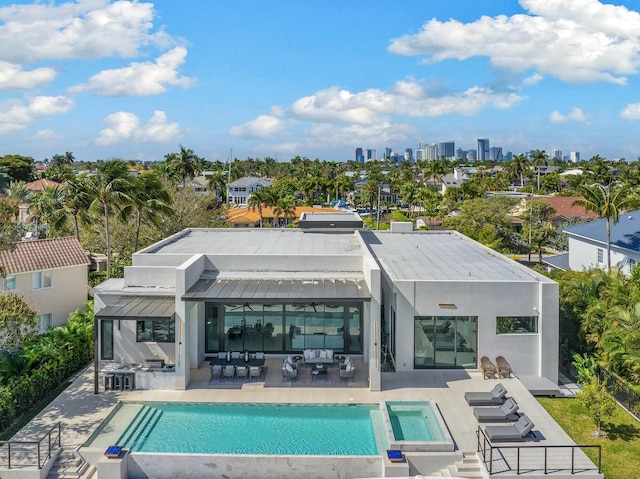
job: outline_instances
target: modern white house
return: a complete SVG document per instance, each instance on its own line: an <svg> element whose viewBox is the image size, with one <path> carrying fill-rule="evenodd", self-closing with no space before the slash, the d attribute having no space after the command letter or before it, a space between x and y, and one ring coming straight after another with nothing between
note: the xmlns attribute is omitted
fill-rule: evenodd
<svg viewBox="0 0 640 479"><path fill-rule="evenodd" d="M560 269L568 269L576 271L594 268L606 269L608 264L607 253L607 245L606 220L605 218L566 228L563 230L568 236L568 260L561 262L566 267ZM610 233L611 266L618 268L625 274L629 274L640 259L640 209L619 215L618 223L611 222ZM549 263L554 262L554 258L549 258ZM561 263L557 261L553 265Z"/></svg>
<svg viewBox="0 0 640 479"><path fill-rule="evenodd" d="M22 295L30 306L38 311L38 319L40 326L40 332L46 331L49 327L61 325L67 321L69 314L77 309L82 309L88 299L87 280L89 257L75 237L63 237L65 238L37 239L26 240L17 244L14 250L0 251L0 265L4 269L5 277L1 280L2 291L6 293L14 291Z"/></svg>
<svg viewBox="0 0 640 479"><path fill-rule="evenodd" d="M454 231L411 231L411 223L393 223L390 231L306 231L299 229L187 229L134 254L132 266L125 268L124 278L114 278L94 287L96 320L96 372L104 362L140 363L155 358L171 365L170 372L141 372L136 374L136 386L145 389L186 389L192 372L208 357L227 351L265 352L267 356L281 357L312 348L324 348L363 359L371 390L381 390L383 358L393 357L396 372L415 371L427 375L434 369L477 369L481 356L505 356L517 374L542 378L557 384L558 366L558 287L557 283Z"/></svg>
<svg viewBox="0 0 640 479"><path fill-rule="evenodd" d="M272 186L272 182L263 178L253 177L244 177L230 183L227 188L227 199L228 203L239 205L246 205L249 197L251 193L263 187L267 187Z"/></svg>

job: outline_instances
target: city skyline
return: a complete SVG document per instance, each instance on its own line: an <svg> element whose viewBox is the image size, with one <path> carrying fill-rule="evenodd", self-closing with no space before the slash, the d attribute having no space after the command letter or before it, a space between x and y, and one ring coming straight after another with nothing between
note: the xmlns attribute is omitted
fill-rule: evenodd
<svg viewBox="0 0 640 479"><path fill-rule="evenodd" d="M582 159L597 155L635 160L640 154L636 132L640 116L640 16L638 4L628 1L566 0L453 0L449 2L409 0L399 9L394 2L380 1L369 4L285 2L277 10L265 2L141 1L80 0L47 2L18 0L0 8L0 154L21 154L42 160L71 150L79 161L116 158L156 161L183 145L210 161L252 157L271 157L285 162L296 155L334 162L354 159L354 148L403 151L418 145L454 141L457 148L476 149L478 138L491 138L491 145L516 154L533 150L580 152Z"/></svg>

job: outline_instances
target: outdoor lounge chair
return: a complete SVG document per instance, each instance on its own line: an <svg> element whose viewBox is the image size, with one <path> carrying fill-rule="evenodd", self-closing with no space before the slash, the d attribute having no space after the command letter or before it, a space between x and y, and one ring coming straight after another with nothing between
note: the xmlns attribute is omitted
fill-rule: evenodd
<svg viewBox="0 0 640 479"><path fill-rule="evenodd" d="M485 426L485 433L491 442L506 441L523 441L535 439L535 435L531 433L534 426L532 421L525 415L522 415L515 424L507 426Z"/></svg>
<svg viewBox="0 0 640 479"><path fill-rule="evenodd" d="M513 398L508 398L504 404L499 407L474 407L473 410L475 416L479 422L516 422L520 417L517 411L519 406Z"/></svg>
<svg viewBox="0 0 640 479"><path fill-rule="evenodd" d="M233 379L235 374L235 366L231 365L226 365L228 366L225 366L222 373L222 377L225 379Z"/></svg>
<svg viewBox="0 0 640 479"><path fill-rule="evenodd" d="M259 380L262 372L262 367L260 366L251 366L249 369L249 380L251 381L254 379Z"/></svg>
<svg viewBox="0 0 640 479"><path fill-rule="evenodd" d="M298 369L294 369L290 364L286 363L286 361L283 361L282 370L283 383L286 379L290 379L292 382L297 379L298 373Z"/></svg>
<svg viewBox="0 0 640 479"><path fill-rule="evenodd" d="M483 406L500 405L504 403L507 391L501 383L498 383L490 392L465 392L465 398L470 406Z"/></svg>
<svg viewBox="0 0 640 479"><path fill-rule="evenodd" d="M508 363L503 356L499 356L496 358L497 370L499 377L504 378L510 378L512 373L511 367Z"/></svg>
<svg viewBox="0 0 640 479"><path fill-rule="evenodd" d="M222 366L220 365L215 365L211 366L211 376L210 380L216 379L220 380L220 379L222 375Z"/></svg>
<svg viewBox="0 0 640 479"><path fill-rule="evenodd" d="M249 371L247 367L245 366L237 366L236 369L236 377L239 379L246 379L248 376Z"/></svg>
<svg viewBox="0 0 640 479"><path fill-rule="evenodd" d="M480 361L480 365L484 378L494 378L497 371L496 366L492 363L488 357L483 356Z"/></svg>

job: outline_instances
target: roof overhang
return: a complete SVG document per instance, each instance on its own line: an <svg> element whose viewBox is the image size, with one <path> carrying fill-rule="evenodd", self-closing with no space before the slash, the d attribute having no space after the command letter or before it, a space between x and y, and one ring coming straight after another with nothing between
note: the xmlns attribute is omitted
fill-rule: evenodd
<svg viewBox="0 0 640 479"><path fill-rule="evenodd" d="M161 319L172 319L175 313L175 297L171 296L120 296L114 303L104 308L94 315L100 319L121 319L119 320L146 318Z"/></svg>
<svg viewBox="0 0 640 479"><path fill-rule="evenodd" d="M370 301L371 295L364 279L272 279L230 279L215 278L213 279L200 279L182 296L182 300L188 301L205 300L223 302L239 301L244 302L254 301L301 302L323 301L338 302L353 302Z"/></svg>

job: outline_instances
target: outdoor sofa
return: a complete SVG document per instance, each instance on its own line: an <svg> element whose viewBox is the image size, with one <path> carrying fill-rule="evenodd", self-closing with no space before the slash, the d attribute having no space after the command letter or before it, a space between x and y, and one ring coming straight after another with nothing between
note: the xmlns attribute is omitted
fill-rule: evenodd
<svg viewBox="0 0 640 479"><path fill-rule="evenodd" d="M304 349L303 353L305 364L309 365L316 364L333 364L334 360L334 351L330 349Z"/></svg>

